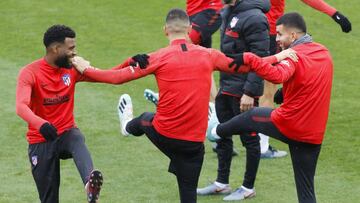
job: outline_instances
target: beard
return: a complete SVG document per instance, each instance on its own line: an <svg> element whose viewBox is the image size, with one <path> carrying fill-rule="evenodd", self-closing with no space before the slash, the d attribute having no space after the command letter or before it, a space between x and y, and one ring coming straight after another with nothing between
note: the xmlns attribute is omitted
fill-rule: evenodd
<svg viewBox="0 0 360 203"><path fill-rule="evenodd" d="M59 57L55 60L55 64L60 68L62 68L71 69L72 65L70 61L68 56L64 55Z"/></svg>

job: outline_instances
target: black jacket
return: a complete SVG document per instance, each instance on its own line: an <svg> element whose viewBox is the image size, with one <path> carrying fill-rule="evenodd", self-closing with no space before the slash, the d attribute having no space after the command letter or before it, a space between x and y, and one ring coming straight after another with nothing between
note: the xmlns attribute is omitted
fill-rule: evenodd
<svg viewBox="0 0 360 203"><path fill-rule="evenodd" d="M221 29L221 51L229 57L234 57L243 52L251 52L259 56L269 56L269 46L270 42L269 35L269 28L267 19L265 13L269 11L270 7L270 3L269 0L240 0L233 6L225 8L222 12L223 23ZM220 74L220 91L229 93L240 96L244 93L249 96L257 97L262 95L264 86L263 79L258 76L253 72L246 74L230 74L222 72Z"/></svg>

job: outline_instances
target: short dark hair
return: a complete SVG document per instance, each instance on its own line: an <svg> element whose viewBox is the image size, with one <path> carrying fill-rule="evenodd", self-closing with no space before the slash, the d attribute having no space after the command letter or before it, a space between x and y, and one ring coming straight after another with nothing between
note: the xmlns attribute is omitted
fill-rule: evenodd
<svg viewBox="0 0 360 203"><path fill-rule="evenodd" d="M189 19L189 17L184 10L177 8L173 8L175 9L171 9L168 13L166 17L166 22L167 24L172 22L173 21L178 21L178 20L186 22L190 22Z"/></svg>
<svg viewBox="0 0 360 203"><path fill-rule="evenodd" d="M303 18L299 13L295 12L290 12L292 13L287 13L280 17L277 21L276 25L282 25L289 28L294 28L298 29L302 32L306 33L307 31L306 24Z"/></svg>
<svg viewBox="0 0 360 203"><path fill-rule="evenodd" d="M75 38L76 36L76 32L69 27L64 25L54 25L47 29L48 30L44 33L43 42L45 46L46 47L50 46L52 43L57 42L63 43L66 37L67 38Z"/></svg>

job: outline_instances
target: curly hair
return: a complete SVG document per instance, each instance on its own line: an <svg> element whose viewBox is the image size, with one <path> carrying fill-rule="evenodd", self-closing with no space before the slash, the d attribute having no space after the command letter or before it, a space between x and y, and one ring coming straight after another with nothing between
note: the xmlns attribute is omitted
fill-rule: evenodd
<svg viewBox="0 0 360 203"><path fill-rule="evenodd" d="M46 47L50 46L52 43L57 42L63 43L66 37L67 38L75 38L76 36L76 32L69 27L64 25L54 25L47 29L48 30L44 33L43 42L45 46Z"/></svg>

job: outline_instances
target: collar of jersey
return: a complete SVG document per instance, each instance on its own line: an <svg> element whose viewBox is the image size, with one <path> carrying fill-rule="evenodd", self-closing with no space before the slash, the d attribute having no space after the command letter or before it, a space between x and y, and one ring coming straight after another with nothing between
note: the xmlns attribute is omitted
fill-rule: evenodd
<svg viewBox="0 0 360 203"><path fill-rule="evenodd" d="M186 39L176 39L177 40L173 40L171 43L171 45L175 45L187 43Z"/></svg>
<svg viewBox="0 0 360 203"><path fill-rule="evenodd" d="M45 68L49 70L58 72L62 70L61 69L56 67L51 66L45 59L45 57L43 57L42 60L42 62Z"/></svg>

